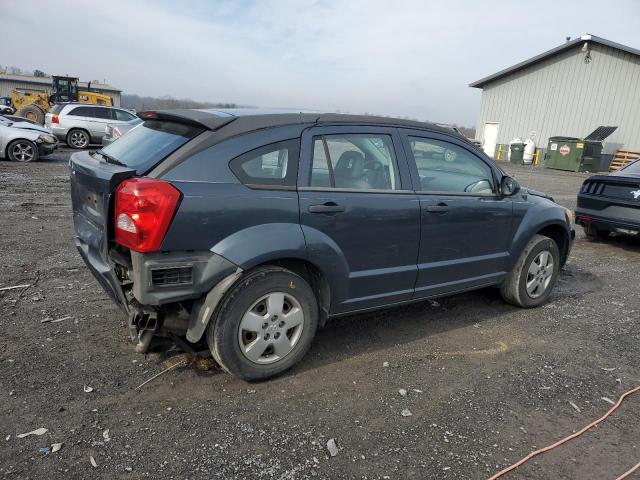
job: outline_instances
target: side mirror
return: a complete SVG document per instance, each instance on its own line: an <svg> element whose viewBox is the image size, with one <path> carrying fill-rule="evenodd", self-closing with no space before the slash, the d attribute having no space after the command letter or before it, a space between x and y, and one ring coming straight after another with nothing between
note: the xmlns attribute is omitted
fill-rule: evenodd
<svg viewBox="0 0 640 480"><path fill-rule="evenodd" d="M501 188L501 194L504 196L510 196L514 195L519 192L521 187L517 181L511 177L507 176L502 177L500 188Z"/></svg>

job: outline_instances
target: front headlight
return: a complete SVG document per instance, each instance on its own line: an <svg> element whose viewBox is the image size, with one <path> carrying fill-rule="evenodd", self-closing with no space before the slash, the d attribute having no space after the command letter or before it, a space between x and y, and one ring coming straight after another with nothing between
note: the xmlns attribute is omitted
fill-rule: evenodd
<svg viewBox="0 0 640 480"><path fill-rule="evenodd" d="M568 224L571 225L574 223L574 214L572 210L570 209L565 209L565 214Z"/></svg>
<svg viewBox="0 0 640 480"><path fill-rule="evenodd" d="M52 144L56 142L56 138L52 135L46 134L40 134L38 137L37 141L40 143L45 143Z"/></svg>

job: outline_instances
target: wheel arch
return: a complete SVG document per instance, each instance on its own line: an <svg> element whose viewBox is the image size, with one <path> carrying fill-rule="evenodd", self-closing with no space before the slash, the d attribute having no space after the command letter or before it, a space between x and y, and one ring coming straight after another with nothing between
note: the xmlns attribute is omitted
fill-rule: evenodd
<svg viewBox="0 0 640 480"><path fill-rule="evenodd" d="M546 221L537 222L524 220L520 226L513 239L510 251L510 261L509 270L514 267L522 252L532 237L537 234L545 236L552 239L558 246L560 252L561 266L563 266L567 260L571 244L571 230L565 219L553 218L547 218Z"/></svg>
<svg viewBox="0 0 640 480"><path fill-rule="evenodd" d="M330 282L320 268L308 260L300 258L291 257L276 259L257 265L253 269L270 265L278 266L291 271L304 279L309 284L316 295L320 316L319 322L320 326L324 325L328 317L331 305L331 289Z"/></svg>
<svg viewBox="0 0 640 480"><path fill-rule="evenodd" d="M570 234L567 230L566 226L556 223L551 223L539 229L536 233L537 234L550 238L556 243L560 252L561 267L565 264L568 257L569 250L571 239Z"/></svg>

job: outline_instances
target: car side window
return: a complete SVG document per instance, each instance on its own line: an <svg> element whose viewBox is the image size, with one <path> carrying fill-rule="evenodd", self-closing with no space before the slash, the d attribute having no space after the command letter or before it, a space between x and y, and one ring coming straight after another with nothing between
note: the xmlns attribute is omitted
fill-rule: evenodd
<svg viewBox="0 0 640 480"><path fill-rule="evenodd" d="M111 111L115 113L115 119L119 121L130 121L134 119L135 117L131 114L122 110L113 110Z"/></svg>
<svg viewBox="0 0 640 480"><path fill-rule="evenodd" d="M232 171L241 182L248 185L267 186L271 185L284 186L295 186L297 178L297 168L299 153L299 139L292 139L267 145L248 152L233 159L229 164Z"/></svg>
<svg viewBox="0 0 640 480"><path fill-rule="evenodd" d="M93 107L87 107L81 106L73 109L67 114L73 116L94 117L93 111Z"/></svg>
<svg viewBox="0 0 640 480"><path fill-rule="evenodd" d="M396 159L391 136L382 134L332 134L313 137L313 155L310 186L315 187L339 188L363 190L400 190L400 184Z"/></svg>
<svg viewBox="0 0 640 480"><path fill-rule="evenodd" d="M94 113L94 115L92 115L96 118L103 119L110 119L114 118L112 117L110 109L97 107L93 107Z"/></svg>
<svg viewBox="0 0 640 480"><path fill-rule="evenodd" d="M421 191L459 193L474 193L480 195L494 195L494 182L491 168L478 157L460 146L444 141L434 139L418 137L409 137L409 141L420 179Z"/></svg>

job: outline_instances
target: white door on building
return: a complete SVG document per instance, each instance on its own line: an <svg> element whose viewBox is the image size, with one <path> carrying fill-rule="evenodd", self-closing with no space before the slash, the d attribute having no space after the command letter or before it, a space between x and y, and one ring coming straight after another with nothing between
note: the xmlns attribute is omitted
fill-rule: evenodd
<svg viewBox="0 0 640 480"><path fill-rule="evenodd" d="M497 143L498 135L499 124L492 122L490 123L484 123L484 134L483 149L485 153L489 156L493 158L494 156Z"/></svg>

